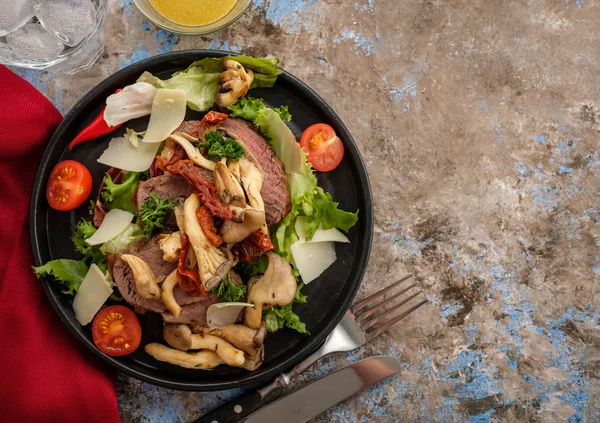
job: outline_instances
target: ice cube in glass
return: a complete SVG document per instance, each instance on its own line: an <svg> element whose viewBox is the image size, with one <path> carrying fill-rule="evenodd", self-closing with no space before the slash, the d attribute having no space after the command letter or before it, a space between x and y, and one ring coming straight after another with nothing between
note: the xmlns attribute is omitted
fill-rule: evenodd
<svg viewBox="0 0 600 423"><path fill-rule="evenodd" d="M4 36L14 31L31 19L34 15L33 8L40 0L0 0L0 37Z"/></svg>
<svg viewBox="0 0 600 423"><path fill-rule="evenodd" d="M54 59L63 51L64 47L62 43L53 35L47 32L40 24L34 23L27 23L15 31L9 34L6 38L8 44L16 57L20 59L47 60Z"/></svg>
<svg viewBox="0 0 600 423"><path fill-rule="evenodd" d="M53 34L66 45L71 47L76 45L89 35L94 29L96 22L96 11L94 6L90 0L51 0L39 4L34 7L35 15L46 30Z"/></svg>

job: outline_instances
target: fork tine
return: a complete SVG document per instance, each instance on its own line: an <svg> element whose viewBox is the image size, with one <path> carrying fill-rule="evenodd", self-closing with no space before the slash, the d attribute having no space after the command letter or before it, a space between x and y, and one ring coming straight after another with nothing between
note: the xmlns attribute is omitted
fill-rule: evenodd
<svg viewBox="0 0 600 423"><path fill-rule="evenodd" d="M357 316L355 316L359 321L363 321L367 318L375 313L400 296L407 292L411 289L417 286L417 284L412 284L386 300L374 306Z"/></svg>
<svg viewBox="0 0 600 423"><path fill-rule="evenodd" d="M410 301L412 299L419 295L423 291L419 291L414 294L410 296L398 303L388 310L375 318L360 324L361 328L366 332L370 328L381 321L388 316L397 310L403 305Z"/></svg>
<svg viewBox="0 0 600 423"><path fill-rule="evenodd" d="M375 330L367 334L366 333L367 341L369 341L376 337L404 318L408 315L422 306L429 301L426 299L413 306L398 316L383 324Z"/></svg>
<svg viewBox="0 0 600 423"><path fill-rule="evenodd" d="M356 313L362 309L371 302L371 301L380 297L393 288L398 285L410 278L413 275L408 275L388 286L384 288L372 295L353 305L351 308L352 313Z"/></svg>

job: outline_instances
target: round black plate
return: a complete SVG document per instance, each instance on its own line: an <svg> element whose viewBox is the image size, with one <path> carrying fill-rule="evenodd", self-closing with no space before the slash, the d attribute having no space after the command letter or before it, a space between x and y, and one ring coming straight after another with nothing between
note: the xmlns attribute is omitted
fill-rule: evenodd
<svg viewBox="0 0 600 423"><path fill-rule="evenodd" d="M311 335L305 336L286 329L268 335L265 344L266 355L264 365L254 372L223 366L212 371L190 370L159 362L147 355L142 348L128 356L115 358L103 354L94 345L89 327L83 327L77 322L72 307L72 298L63 295L53 281L43 281L42 285L55 310L69 330L92 352L113 366L131 376L164 387L185 390L219 390L263 383L301 361L319 346L340 320L350 305L361 282L368 260L373 234L373 214L371 194L366 170L356 145L347 129L331 108L310 88L285 71L279 78L274 88L252 90L250 96L261 98L270 106L288 105L293 118L290 127L297 137L311 124L322 122L330 124L345 144L345 156L340 166L331 172L318 175L320 186L330 193L343 209L351 211L359 210L359 221L348 233L351 244L336 244L338 260L320 277L306 286L303 292L310 298L308 304L295 306L295 310L307 325ZM144 70L166 80L174 72L187 68L191 62L202 58L222 56L231 53L219 51L197 50L169 53L144 60L119 71L88 92L70 111L51 139L40 164L33 189L30 216L31 241L36 266L57 258L77 258L70 240L74 226L79 219L87 215L87 203L73 212L58 212L49 207L45 198L45 189L50 172L57 162L67 159L77 160L86 165L92 174L94 183L93 193L97 192L103 174L108 168L96 161L112 137L122 135L127 127L142 131L147 125L148 117L129 122L114 133L78 146L71 153L67 148L69 141L102 110L106 98L117 89L133 83ZM142 344L161 340L162 323L159 315L148 313L140 318L143 334ZM203 114L188 110L187 119L199 119Z"/></svg>

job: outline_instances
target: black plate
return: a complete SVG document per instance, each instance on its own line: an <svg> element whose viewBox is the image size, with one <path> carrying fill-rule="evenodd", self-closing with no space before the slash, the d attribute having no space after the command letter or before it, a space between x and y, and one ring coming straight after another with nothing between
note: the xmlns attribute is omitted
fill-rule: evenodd
<svg viewBox="0 0 600 423"><path fill-rule="evenodd" d="M349 234L350 244L338 244L336 248L338 259L322 276L308 285L303 291L309 298L308 304L296 306L296 310L311 332L311 336L303 336L291 330L281 330L267 336L265 344L266 355L264 365L254 372L223 366L209 372L185 369L156 361L145 353L141 347L131 355L124 357L110 357L100 352L94 345L89 327L83 327L77 322L72 307L72 298L62 295L54 282L43 281L42 285L55 310L69 330L92 352L116 368L133 377L164 387L185 390L221 390L262 383L300 362L320 345L340 320L352 301L359 286L367 264L373 235L373 214L371 194L366 170L356 145L347 129L331 108L310 88L285 71L279 78L274 88L251 90L251 96L264 99L269 106L288 105L293 117L290 127L297 137L311 124L325 122L332 126L345 145L345 156L340 166L331 172L318 175L320 185L333 196L343 209L352 211L359 209L359 221ZM81 145L71 152L66 148L74 136L102 110L106 98L117 89L133 83L144 70L162 78L168 78L174 72L188 67L190 63L201 58L222 56L229 53L220 51L196 50L169 53L144 60L119 71L102 82L85 95L70 111L51 139L39 167L32 195L30 214L31 241L36 266L57 258L77 258L70 240L74 225L81 218L87 215L87 204L71 212L59 212L49 208L45 196L46 181L55 164L66 159L77 160L87 166L94 179L93 193L97 192L103 174L108 168L96 161L112 137L122 135L126 126L141 130L147 126L148 118L131 121L114 133ZM140 318L143 334L142 345L160 339L162 325L160 315L149 313ZM187 119L200 118L203 114L188 110Z"/></svg>

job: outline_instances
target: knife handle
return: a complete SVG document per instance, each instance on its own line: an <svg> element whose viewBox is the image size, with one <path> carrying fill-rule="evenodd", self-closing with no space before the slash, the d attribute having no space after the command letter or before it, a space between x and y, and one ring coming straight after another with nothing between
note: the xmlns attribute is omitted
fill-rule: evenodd
<svg viewBox="0 0 600 423"><path fill-rule="evenodd" d="M270 402L271 401L265 401L255 389L252 389L238 397L195 420L193 423L212 423L216 422L221 423L237 423L241 421L252 413Z"/></svg>

